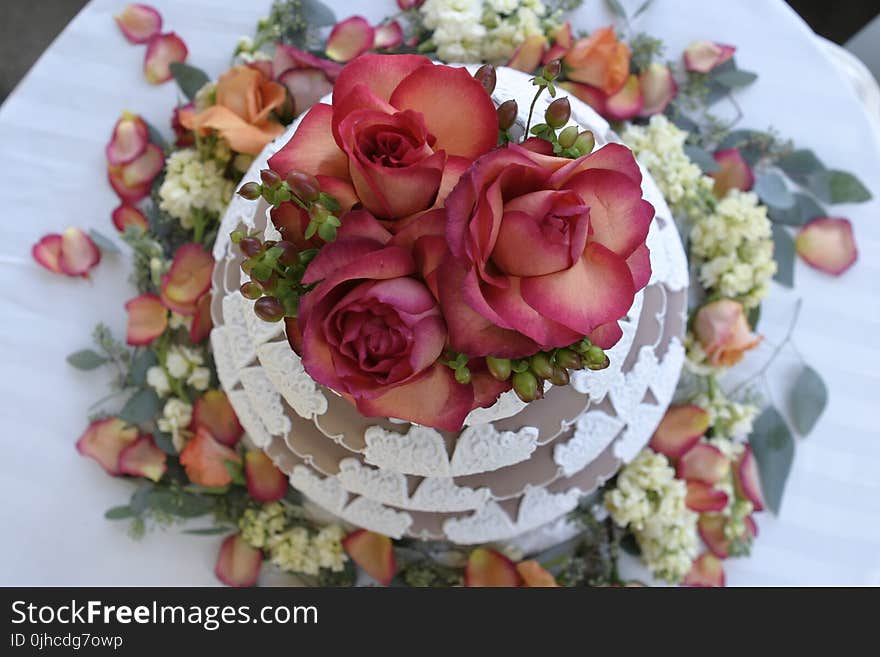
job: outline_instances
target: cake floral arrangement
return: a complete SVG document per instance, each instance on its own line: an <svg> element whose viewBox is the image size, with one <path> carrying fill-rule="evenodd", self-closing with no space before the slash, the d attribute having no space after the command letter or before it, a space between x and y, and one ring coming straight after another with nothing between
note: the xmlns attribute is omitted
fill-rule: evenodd
<svg viewBox="0 0 880 657"><path fill-rule="evenodd" d="M113 128L106 150L108 180L121 201L111 219L134 262L124 344L103 324L94 329L95 348L72 353L68 362L78 369L113 368L113 393L95 406L76 447L111 475L133 481L131 500L105 513L140 535L149 527L188 521L182 531L221 538L215 573L226 585L253 586L267 566L309 585L504 586L612 586L640 584L625 577L623 552L638 557L654 579L694 586L724 585L724 559L746 556L758 533L755 513L779 510L797 436L811 432L828 398L820 375L804 361L790 396L778 409L762 391L772 361L792 343L798 315L754 376L732 387L727 372L761 344L760 309L772 279L791 288L796 257L831 276L841 276L858 258L851 224L824 207L871 197L857 178L771 132L742 129L714 112L758 76L736 67L734 46L698 40L672 61L665 58L662 41L633 29L650 0L629 15L617 1L607 2L616 24L585 34L565 19L579 3L525 0L396 0L399 11L376 26L358 15L340 21L318 0L281 0L236 47L233 66L214 81L188 62L186 45L148 5L128 5L115 18L125 40L145 46L144 75L154 85L175 80L184 99L171 112L169 135L127 110ZM392 453L429 436L458 450L466 438L487 430L504 446L498 471L537 463L543 431L521 457L504 459L527 428L509 426L529 413L553 424L569 391L585 401L561 423L576 440L590 441L597 418L626 433L621 400L662 345L682 353L666 400L654 387L647 435L632 448L594 453L570 471L553 451L567 478L589 470L591 482L546 519L565 529L564 541L471 540L478 506L418 507L409 515L370 503L364 522L320 498L314 472L327 470L295 442L330 415L355 418L376 441L394 435ZM87 278L103 256L122 257L115 239L73 227L41 239L32 249L36 262L56 274ZM272 388L257 402L295 407L267 433L254 418L249 380L272 382L277 369L325 406L305 412ZM475 495L498 490L494 468L454 469L423 480ZM223 346L234 320L266 337L236 373ZM680 252L684 282L657 302L664 254ZM379 463L367 438L366 461L336 458L338 479ZM326 444L351 449L345 431L322 429ZM422 471L387 472L380 466L374 476L401 482ZM653 344L642 335L652 313L662 326ZM439 517L445 535L413 528ZM614 456L602 472L590 470L606 453Z"/></svg>

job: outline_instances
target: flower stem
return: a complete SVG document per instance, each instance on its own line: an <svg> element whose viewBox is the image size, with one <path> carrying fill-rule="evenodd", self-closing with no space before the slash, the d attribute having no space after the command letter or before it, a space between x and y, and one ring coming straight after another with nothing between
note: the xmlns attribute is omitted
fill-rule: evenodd
<svg viewBox="0 0 880 657"><path fill-rule="evenodd" d="M753 375L735 387L730 394L731 397L735 396L741 389L759 377L763 377L786 345L790 343L793 333L798 321L802 305L802 299L799 298L796 302L791 321L788 329L782 341L777 345L769 358L759 370Z"/></svg>
<svg viewBox="0 0 880 657"><path fill-rule="evenodd" d="M533 99L530 105L529 113L524 135L522 141L526 141L529 137L529 133L534 110L538 99L543 92L545 87L540 86Z"/></svg>

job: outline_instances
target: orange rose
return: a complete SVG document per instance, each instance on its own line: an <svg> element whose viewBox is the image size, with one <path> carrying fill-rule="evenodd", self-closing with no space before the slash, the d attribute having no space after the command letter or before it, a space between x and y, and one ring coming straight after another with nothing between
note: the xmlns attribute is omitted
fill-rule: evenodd
<svg viewBox="0 0 880 657"><path fill-rule="evenodd" d="M270 118L271 113L285 102L286 92L283 86L270 80L258 68L246 66L235 66L219 78L216 89L216 104L198 113L182 111L178 120L188 129L201 131L214 130L227 140L234 151L256 156L267 143L282 133L284 129L281 124Z"/></svg>
<svg viewBox="0 0 880 657"><path fill-rule="evenodd" d="M708 357L710 363L714 366L730 367L742 360L745 352L754 348L761 342L762 338L752 332L741 304L729 299L722 299L704 306L698 311L694 323L694 330L697 338Z"/></svg>
<svg viewBox="0 0 880 657"><path fill-rule="evenodd" d="M627 45L618 41L612 27L606 27L596 31L589 37L577 40L563 59L566 69L567 79L597 87L607 94L614 94L625 84L630 72L630 51Z"/></svg>

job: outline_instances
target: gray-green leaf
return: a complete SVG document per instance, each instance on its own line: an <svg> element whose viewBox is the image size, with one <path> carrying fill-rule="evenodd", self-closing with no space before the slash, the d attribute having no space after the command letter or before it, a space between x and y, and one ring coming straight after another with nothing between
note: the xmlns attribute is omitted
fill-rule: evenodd
<svg viewBox="0 0 880 657"><path fill-rule="evenodd" d="M92 370L108 362L109 359L90 349L84 349L71 354L66 358L67 362L74 367L81 370Z"/></svg>
<svg viewBox="0 0 880 657"><path fill-rule="evenodd" d="M130 397L119 414L119 418L130 424L138 425L153 421L159 413L161 406L161 402L155 391L151 388L143 388Z"/></svg>
<svg viewBox="0 0 880 657"><path fill-rule="evenodd" d="M336 24L335 12L319 0L301 0L301 8L302 16L306 23L313 27L322 27Z"/></svg>
<svg viewBox="0 0 880 657"><path fill-rule="evenodd" d="M775 173L759 173L756 177L755 191L765 205L786 209L794 207L795 203L795 199L793 195L786 186L785 182L781 176Z"/></svg>
<svg viewBox="0 0 880 657"><path fill-rule="evenodd" d="M145 122L148 128L149 138L150 142L158 146L164 150L168 149L168 144L165 138L157 128L149 122Z"/></svg>
<svg viewBox="0 0 880 657"><path fill-rule="evenodd" d="M215 526L204 528L184 530L184 533L192 535L210 536L220 534L230 533L236 529L230 526Z"/></svg>
<svg viewBox="0 0 880 657"><path fill-rule="evenodd" d="M772 206L768 208L768 215L773 222L793 226L801 226L815 218L827 216L826 210L819 204L815 200L812 196L802 193L794 193L795 203L793 207L789 208L778 208Z"/></svg>
<svg viewBox="0 0 880 657"><path fill-rule="evenodd" d="M104 515L105 519L112 520L120 520L134 517L136 515L132 508L128 505L124 505L111 508L106 511Z"/></svg>
<svg viewBox="0 0 880 657"><path fill-rule="evenodd" d="M190 101L194 100L196 94L204 85L210 81L209 77L202 70L188 64L180 62L174 62L170 64L170 70L181 91L186 97Z"/></svg>
<svg viewBox="0 0 880 657"><path fill-rule="evenodd" d="M714 81L729 89L741 88L749 85L757 79L757 74L751 72L738 69L723 71L712 76Z"/></svg>
<svg viewBox="0 0 880 657"><path fill-rule="evenodd" d="M707 150L695 145L684 145L684 151L690 160L700 167L703 173L709 174L717 172L720 168L719 164Z"/></svg>
<svg viewBox="0 0 880 657"><path fill-rule="evenodd" d="M147 348L142 351L138 355L133 361L129 373L129 383L133 386L141 386L145 385L147 371L158 363L156 353L151 349Z"/></svg>
<svg viewBox="0 0 880 657"><path fill-rule="evenodd" d="M625 9L619 1L620 0L605 0L605 3L611 13L616 16L620 18L627 18L627 13Z"/></svg>
<svg viewBox="0 0 880 657"><path fill-rule="evenodd" d="M639 16L649 8L653 1L654 0L647 0L633 13L633 20Z"/></svg>
<svg viewBox="0 0 880 657"><path fill-rule="evenodd" d="M764 499L769 509L775 513L779 512L787 478L791 468L795 448L793 436L784 420L777 410L772 406L765 409L755 421L753 431L749 439L758 467Z"/></svg>
<svg viewBox="0 0 880 657"><path fill-rule="evenodd" d="M103 252L116 254L120 253L119 247L109 238L100 232L94 229L90 229L89 234L91 238L99 248Z"/></svg>
<svg viewBox="0 0 880 657"><path fill-rule="evenodd" d="M798 149L784 156L777 161L777 165L790 177L796 180L800 180L809 175L826 169L823 164L811 149Z"/></svg>
<svg viewBox="0 0 880 657"><path fill-rule="evenodd" d="M854 175L844 171L836 170L826 170L811 175L808 179L808 184L811 190L823 201L834 204L839 203L860 203L870 200L872 196L868 189Z"/></svg>
<svg viewBox="0 0 880 657"><path fill-rule="evenodd" d="M797 432L802 435L806 435L810 433L827 405L828 395L826 386L820 375L811 367L805 366L799 375L791 392L790 401L793 424Z"/></svg>
<svg viewBox="0 0 880 657"><path fill-rule="evenodd" d="M789 288L793 287L794 279L795 246L794 241L787 229L778 224L772 224L772 233L774 244L774 255L777 265L777 271L773 278L781 284Z"/></svg>

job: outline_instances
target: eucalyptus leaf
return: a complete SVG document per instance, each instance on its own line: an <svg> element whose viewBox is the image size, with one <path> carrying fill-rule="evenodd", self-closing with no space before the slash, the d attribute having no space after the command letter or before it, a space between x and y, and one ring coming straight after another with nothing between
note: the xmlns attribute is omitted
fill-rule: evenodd
<svg viewBox="0 0 880 657"><path fill-rule="evenodd" d="M210 536L234 532L235 528L230 526L215 526L204 528L184 530L184 534Z"/></svg>
<svg viewBox="0 0 880 657"><path fill-rule="evenodd" d="M765 205L772 207L787 209L795 207L795 197L788 189L782 176L772 172L767 173L758 173L756 176L756 181L754 190Z"/></svg>
<svg viewBox="0 0 880 657"><path fill-rule="evenodd" d="M692 145L684 145L684 151L689 159L699 166L703 173L708 174L715 173L720 169L720 165L708 151L698 146Z"/></svg>
<svg viewBox="0 0 880 657"><path fill-rule="evenodd" d="M104 515L105 519L110 520L120 520L135 517L135 513L129 505L119 506L113 507L107 510Z"/></svg>
<svg viewBox="0 0 880 657"><path fill-rule="evenodd" d="M137 488L132 495L129 505L135 515L140 515L149 508L150 502L150 496L155 487L152 483L145 483Z"/></svg>
<svg viewBox="0 0 880 657"><path fill-rule="evenodd" d="M695 121L679 111L674 114L671 121L679 128L688 132L699 132L699 126Z"/></svg>
<svg viewBox="0 0 880 657"><path fill-rule="evenodd" d="M240 464L230 460L224 460L223 464L234 484L244 485L246 482L242 467Z"/></svg>
<svg viewBox="0 0 880 657"><path fill-rule="evenodd" d="M774 243L774 255L777 265L777 271L774 276L774 280L787 287L791 288L794 284L795 245L793 239L786 228L778 224L772 224L772 235Z"/></svg>
<svg viewBox="0 0 880 657"><path fill-rule="evenodd" d="M102 252L106 253L119 254L121 249L108 237L102 233L94 229L89 229L89 235Z"/></svg>
<svg viewBox="0 0 880 657"><path fill-rule="evenodd" d="M794 194L795 203L793 207L789 208L781 208L770 206L768 209L769 218L776 223L792 226L800 226L818 217L828 216L826 211L811 195L799 192Z"/></svg>
<svg viewBox="0 0 880 657"><path fill-rule="evenodd" d="M172 438L170 434L158 430L153 432L154 440L157 446L167 455L176 456L177 452L173 444Z"/></svg>
<svg viewBox="0 0 880 657"><path fill-rule="evenodd" d="M619 1L620 0L605 0L605 3L610 12L617 17L625 19L627 18L627 13L625 9Z"/></svg>
<svg viewBox="0 0 880 657"><path fill-rule="evenodd" d="M762 306L760 305L755 306L749 310L747 318L748 323L752 331L756 331L761 315L761 310Z"/></svg>
<svg viewBox="0 0 880 657"><path fill-rule="evenodd" d="M728 89L735 89L747 86L754 82L758 78L757 74L739 69L718 72L712 75L712 80Z"/></svg>
<svg viewBox="0 0 880 657"><path fill-rule="evenodd" d="M754 422L753 431L749 439L758 467L764 499L769 509L775 513L779 512L785 486L792 464L795 446L792 434L780 413L772 406L765 409Z"/></svg>
<svg viewBox="0 0 880 657"><path fill-rule="evenodd" d="M132 362L129 372L129 384L133 386L141 386L145 385L147 372L150 368L158 364L158 360L156 354L152 349L146 348L137 355Z"/></svg>
<svg viewBox="0 0 880 657"><path fill-rule="evenodd" d="M652 4L653 0L647 0L633 13L633 20L639 16L647 10Z"/></svg>
<svg viewBox="0 0 880 657"><path fill-rule="evenodd" d="M828 393L825 383L819 374L812 368L805 365L795 382L790 397L790 408L794 427L799 434L806 435L810 433L827 405Z"/></svg>
<svg viewBox="0 0 880 657"><path fill-rule="evenodd" d="M335 14L329 7L319 0L301 0L301 7L302 17L306 23L313 27L323 27L333 25L337 22Z"/></svg>
<svg viewBox="0 0 880 657"><path fill-rule="evenodd" d="M190 101L194 100L197 93L210 79L204 71L188 64L180 62L172 62L170 65L170 70L181 91L186 97Z"/></svg>
<svg viewBox="0 0 880 657"><path fill-rule="evenodd" d="M66 360L72 366L81 370L93 370L108 362L108 358L90 349L85 349L73 353L68 356Z"/></svg>
<svg viewBox="0 0 880 657"><path fill-rule="evenodd" d="M873 197L857 177L847 172L838 170L824 170L809 176L807 184L820 200L831 204L844 203L861 203L869 200Z"/></svg>
<svg viewBox="0 0 880 657"><path fill-rule="evenodd" d="M181 518L190 518L204 515L211 510L213 503L207 497L183 492L164 489L156 489L149 495L151 508Z"/></svg>
<svg viewBox="0 0 880 657"><path fill-rule="evenodd" d="M130 424L138 425L147 423L153 420L159 414L161 407L161 402L155 391L151 388L142 388L129 398L119 414L119 418Z"/></svg>
<svg viewBox="0 0 880 657"><path fill-rule="evenodd" d="M768 134L760 131L745 129L731 131L718 145L718 149L721 150L733 148L740 148L752 140L762 138L766 138Z"/></svg>
<svg viewBox="0 0 880 657"><path fill-rule="evenodd" d="M164 150L168 150L168 144L165 138L157 128L149 122L145 121L148 128L149 138L150 142L158 146Z"/></svg>
<svg viewBox="0 0 880 657"><path fill-rule="evenodd" d="M823 164L811 149L798 149L780 158L776 163L788 176L795 180L802 180L807 176L825 169Z"/></svg>

